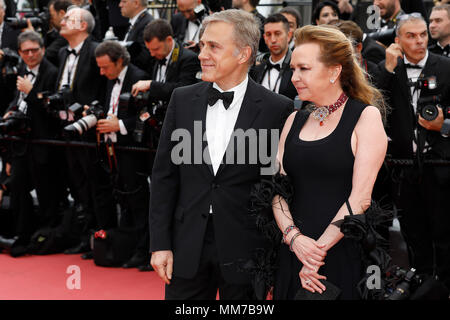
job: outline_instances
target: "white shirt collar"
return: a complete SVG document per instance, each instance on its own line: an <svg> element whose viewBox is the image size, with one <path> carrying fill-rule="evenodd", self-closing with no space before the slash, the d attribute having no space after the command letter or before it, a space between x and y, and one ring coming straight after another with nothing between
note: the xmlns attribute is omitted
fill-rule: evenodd
<svg viewBox="0 0 450 320"><path fill-rule="evenodd" d="M30 70L28 66L26 68L27 72L28 71L34 72L33 73L35 76L36 77L38 73L40 65L39 63L37 66L36 66Z"/></svg>
<svg viewBox="0 0 450 320"><path fill-rule="evenodd" d="M415 64L411 62L407 59L406 54L404 57L404 63L407 64L417 65L423 68L425 65L428 58L428 50L426 50L426 54L425 57L416 64Z"/></svg>
<svg viewBox="0 0 450 320"><path fill-rule="evenodd" d="M83 41L74 48L71 48L70 44L69 47L69 48L75 50L77 54L79 54L82 47L85 41L84 39Z"/></svg>
<svg viewBox="0 0 450 320"><path fill-rule="evenodd" d="M236 102L241 100L240 98L244 96L247 88L248 82L248 74L247 74L244 80L240 83L234 87L226 91L227 92L234 91L234 95L233 102L228 109L229 110L235 107L236 105L235 101ZM213 83L213 87L221 92L225 92L215 83Z"/></svg>
<svg viewBox="0 0 450 320"><path fill-rule="evenodd" d="M281 66L284 61L285 57L286 59L286 53L279 61L275 62L273 62L272 57L272 56L269 57L269 61L270 63L275 65L278 64Z"/></svg>
<svg viewBox="0 0 450 320"><path fill-rule="evenodd" d="M129 22L131 25L132 26L134 25L142 13L148 9L144 9L132 18L129 21Z"/></svg>
<svg viewBox="0 0 450 320"><path fill-rule="evenodd" d="M119 74L118 78L120 81L120 85L122 85L128 69L128 65L126 66L125 66Z"/></svg>

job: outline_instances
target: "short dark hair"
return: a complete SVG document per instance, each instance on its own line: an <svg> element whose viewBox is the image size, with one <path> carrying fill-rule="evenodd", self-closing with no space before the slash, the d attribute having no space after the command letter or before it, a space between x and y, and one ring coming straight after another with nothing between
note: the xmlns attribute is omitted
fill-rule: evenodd
<svg viewBox="0 0 450 320"><path fill-rule="evenodd" d="M21 44L22 44L27 41L31 41L37 43L42 49L44 46L44 42L40 34L34 31L24 31L19 35L17 39L18 43L18 48L20 51Z"/></svg>
<svg viewBox="0 0 450 320"><path fill-rule="evenodd" d="M50 7L50 5L53 5L55 11L58 11L62 10L67 13L67 9L74 4L69 0L52 0L48 3L48 7Z"/></svg>
<svg viewBox="0 0 450 320"><path fill-rule="evenodd" d="M111 61L115 63L121 58L123 59L123 66L127 66L130 61L130 55L125 47L122 46L119 42L110 40L106 40L98 45L95 51L95 57L101 57L107 55Z"/></svg>
<svg viewBox="0 0 450 320"><path fill-rule="evenodd" d="M320 2L319 2L314 9L312 16L312 20L311 23L312 25L316 25L316 19L317 21L320 17L320 14L323 8L327 6L330 6L336 13L339 19L341 18L340 15L340 11L338 6L334 1L330 0L325 0Z"/></svg>
<svg viewBox="0 0 450 320"><path fill-rule="evenodd" d="M152 39L156 38L160 41L164 40L169 36L173 37L173 32L172 28L170 24L167 20L163 19L155 19L146 25L146 26L143 33L144 41L149 43Z"/></svg>
<svg viewBox="0 0 450 320"><path fill-rule="evenodd" d="M284 14L282 13L291 15L296 18L297 28L301 26L301 15L299 11L296 8L292 7L284 7L278 12L282 14Z"/></svg>
<svg viewBox="0 0 450 320"><path fill-rule="evenodd" d="M264 22L264 26L269 23L277 23L281 22L283 25L283 26L287 33L288 33L290 29L289 26L289 22L285 16L280 13L274 13L266 18Z"/></svg>

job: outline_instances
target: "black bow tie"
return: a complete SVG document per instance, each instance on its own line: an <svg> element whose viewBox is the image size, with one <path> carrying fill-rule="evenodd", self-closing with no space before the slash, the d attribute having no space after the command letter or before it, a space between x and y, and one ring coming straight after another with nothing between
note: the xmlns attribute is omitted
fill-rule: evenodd
<svg viewBox="0 0 450 320"><path fill-rule="evenodd" d="M120 81L121 82L119 78L114 79L112 81L114 82L114 86L116 84L118 84L120 85Z"/></svg>
<svg viewBox="0 0 450 320"><path fill-rule="evenodd" d="M162 66L166 64L167 58L164 58L160 60L159 59L158 64Z"/></svg>
<svg viewBox="0 0 450 320"><path fill-rule="evenodd" d="M415 65L407 63L406 65L405 63L405 68L408 69L421 69L424 68L418 65Z"/></svg>
<svg viewBox="0 0 450 320"><path fill-rule="evenodd" d="M31 75L34 79L35 75L32 71L28 70L27 70L24 75L26 75L24 76Z"/></svg>
<svg viewBox="0 0 450 320"><path fill-rule="evenodd" d="M234 93L233 91L229 92L224 92L222 93L216 89L212 87L211 86L208 92L208 103L211 107L212 106L220 99L224 100L223 101L223 104L226 110L230 106L232 102L234 97Z"/></svg>
<svg viewBox="0 0 450 320"><path fill-rule="evenodd" d="M67 54L70 55L72 54L76 57L78 55L75 49L69 50L71 49L65 49L67 50Z"/></svg>
<svg viewBox="0 0 450 320"><path fill-rule="evenodd" d="M281 70L281 68L280 64L272 64L272 63L268 61L267 64L267 69L270 70L273 68L279 71Z"/></svg>

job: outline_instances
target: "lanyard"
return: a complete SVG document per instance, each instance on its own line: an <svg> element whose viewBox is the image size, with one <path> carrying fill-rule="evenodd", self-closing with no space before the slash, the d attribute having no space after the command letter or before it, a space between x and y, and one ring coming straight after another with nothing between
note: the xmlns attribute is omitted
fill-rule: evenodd
<svg viewBox="0 0 450 320"><path fill-rule="evenodd" d="M268 86L270 90L276 93L276 88L279 81L281 77L282 71L280 70L278 74L278 76L276 80L273 88L271 88L271 77L270 75L272 70L270 70L272 69L268 70Z"/></svg>

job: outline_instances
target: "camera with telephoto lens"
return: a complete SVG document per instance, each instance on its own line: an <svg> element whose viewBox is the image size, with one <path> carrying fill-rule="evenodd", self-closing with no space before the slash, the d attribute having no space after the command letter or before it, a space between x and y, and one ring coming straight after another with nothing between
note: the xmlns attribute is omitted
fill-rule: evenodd
<svg viewBox="0 0 450 320"><path fill-rule="evenodd" d="M423 282L421 277L416 274L416 269L412 268L408 270L401 269L400 267L396 267L392 274L390 281L390 286L389 290L386 294L385 300L407 300L415 291L421 284Z"/></svg>
<svg viewBox="0 0 450 320"><path fill-rule="evenodd" d="M33 10L31 9L20 11L24 13L23 18L10 17L6 18L6 21L12 29L24 29L28 28L27 20L29 19L34 29L39 30L48 29L48 24L50 20L50 15L47 7L44 7L44 10L41 12L38 11L38 9Z"/></svg>
<svg viewBox="0 0 450 320"><path fill-rule="evenodd" d="M96 100L91 103L89 107L85 112L86 116L85 116L71 124L64 127L64 134L68 135L72 135L77 134L81 135L97 124L98 120L107 118L103 108L97 100Z"/></svg>
<svg viewBox="0 0 450 320"><path fill-rule="evenodd" d="M30 120L23 112L19 111L12 111L8 117L4 119L0 119L0 133L4 134L15 135L21 135L26 133L31 130L30 125Z"/></svg>
<svg viewBox="0 0 450 320"><path fill-rule="evenodd" d="M67 86L65 86L55 93L49 91L45 91L38 93L38 99L42 100L45 107L49 113L59 118L61 111L67 111L66 108L68 106L71 99L71 89Z"/></svg>
<svg viewBox="0 0 450 320"><path fill-rule="evenodd" d="M3 51L3 55L1 59L0 60L0 67L2 75L5 80L7 80L11 78L15 78L18 72L18 67L20 59L19 55L14 51L8 48L3 48L2 51Z"/></svg>
<svg viewBox="0 0 450 320"><path fill-rule="evenodd" d="M395 42L396 32L396 27L392 28L380 30L373 32L367 34L368 37L372 38L372 39L381 43L387 47L391 44Z"/></svg>

